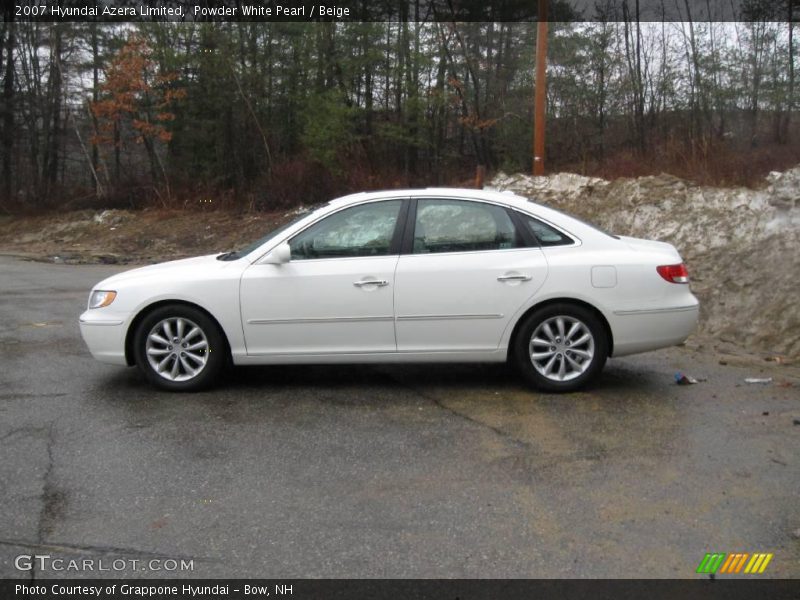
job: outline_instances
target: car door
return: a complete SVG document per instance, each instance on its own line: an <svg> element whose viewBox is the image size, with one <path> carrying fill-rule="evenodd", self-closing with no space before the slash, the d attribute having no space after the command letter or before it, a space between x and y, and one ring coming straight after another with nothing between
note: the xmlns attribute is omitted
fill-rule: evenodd
<svg viewBox="0 0 800 600"><path fill-rule="evenodd" d="M289 239L291 261L281 264L254 264L243 273L240 294L243 326L248 355L300 355L388 352L396 351L393 305L394 273L399 255L401 233L399 224L405 222L404 199L387 199L345 208L323 218Z"/></svg>
<svg viewBox="0 0 800 600"><path fill-rule="evenodd" d="M547 264L542 252L528 232L523 232L509 209L492 203L452 198L421 198L412 202L409 222L413 224L413 233L405 242L404 253L399 259L395 280L395 307L398 350L404 352L425 352L448 351L483 352L497 349L504 331L523 304L535 294L547 277Z"/></svg>

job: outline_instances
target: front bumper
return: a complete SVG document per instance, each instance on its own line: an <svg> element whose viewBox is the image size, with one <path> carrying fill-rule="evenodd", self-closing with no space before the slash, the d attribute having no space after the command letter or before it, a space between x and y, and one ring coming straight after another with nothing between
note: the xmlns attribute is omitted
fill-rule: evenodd
<svg viewBox="0 0 800 600"><path fill-rule="evenodd" d="M127 365L125 353L125 343L126 329L124 319L109 316L98 313L98 309L84 311L79 320L81 334L92 355L96 360L106 363L118 365Z"/></svg>

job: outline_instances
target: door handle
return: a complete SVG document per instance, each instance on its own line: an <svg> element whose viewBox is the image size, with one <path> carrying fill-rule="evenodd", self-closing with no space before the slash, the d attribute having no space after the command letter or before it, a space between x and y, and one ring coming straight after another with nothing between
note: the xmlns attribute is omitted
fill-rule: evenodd
<svg viewBox="0 0 800 600"><path fill-rule="evenodd" d="M386 286L390 283L386 280L363 280L361 281L357 281L353 283L354 286L359 287L370 285L375 285L381 287Z"/></svg>
<svg viewBox="0 0 800 600"><path fill-rule="evenodd" d="M522 274L507 274L496 277L499 282L511 281L527 281L531 280L531 276Z"/></svg>

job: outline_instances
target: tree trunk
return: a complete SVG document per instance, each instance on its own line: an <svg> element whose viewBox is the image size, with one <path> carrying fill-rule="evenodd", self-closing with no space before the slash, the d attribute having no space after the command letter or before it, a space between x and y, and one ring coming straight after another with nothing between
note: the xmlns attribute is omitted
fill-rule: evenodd
<svg viewBox="0 0 800 600"><path fill-rule="evenodd" d="M121 174L121 136L119 120L117 118L114 122L113 131L114 153L115 181L118 185Z"/></svg>
<svg viewBox="0 0 800 600"><path fill-rule="evenodd" d="M12 182L12 163L14 140L14 72L15 26L12 22L8 27L8 32L5 42L5 71L3 88L2 149L2 193L7 199L11 198L13 189Z"/></svg>
<svg viewBox="0 0 800 600"><path fill-rule="evenodd" d="M97 24L93 22L90 25L90 41L92 53L92 101L95 105L99 99L99 44L97 32ZM97 143L93 140L91 144L91 162L93 175L92 179L95 187L96 194L100 195L100 183L97 174L99 163L99 149ZM92 119L93 134L97 135L98 131L98 123L97 118L92 111L88 111Z"/></svg>
<svg viewBox="0 0 800 600"><path fill-rule="evenodd" d="M644 103L644 95L641 65L641 24L639 18L639 0L636 0L634 20L630 19L627 1L622 5L623 11L625 50L633 95L631 108L634 127L635 141L639 153L643 155L646 149L645 144ZM630 21L634 22L635 30L631 32Z"/></svg>
<svg viewBox="0 0 800 600"><path fill-rule="evenodd" d="M789 81L788 88L787 111L783 127L782 143L788 143L790 136L790 130L794 107L794 96L795 80L794 57L793 22L793 10L794 0L788 0L788 14L789 32L788 43L789 65Z"/></svg>
<svg viewBox="0 0 800 600"><path fill-rule="evenodd" d="M51 33L50 77L51 81L50 92L50 111L52 123L47 151L48 159L45 166L45 176L47 183L47 193L49 194L57 182L59 166L59 158L62 134L61 129L62 73L61 59L62 49L62 31L60 25L54 23Z"/></svg>

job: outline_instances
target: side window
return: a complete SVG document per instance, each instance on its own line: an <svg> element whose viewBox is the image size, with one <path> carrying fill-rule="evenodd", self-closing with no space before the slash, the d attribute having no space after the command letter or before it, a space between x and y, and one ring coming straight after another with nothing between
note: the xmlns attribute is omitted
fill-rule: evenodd
<svg viewBox="0 0 800 600"><path fill-rule="evenodd" d="M289 241L292 260L388 255L403 200L390 200L367 204L345 209L325 218L301 232Z"/></svg>
<svg viewBox="0 0 800 600"><path fill-rule="evenodd" d="M485 203L462 200L438 199L419 199L417 206L413 246L413 254L430 253L476 251L508 249L524 246L512 221L505 209L499 206Z"/></svg>
<svg viewBox="0 0 800 600"><path fill-rule="evenodd" d="M534 218L527 215L522 215L524 221L539 242L542 247L550 246L569 245L575 241L573 240L552 227Z"/></svg>

